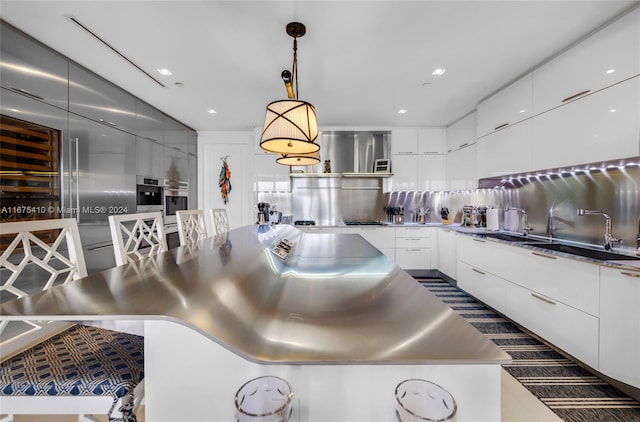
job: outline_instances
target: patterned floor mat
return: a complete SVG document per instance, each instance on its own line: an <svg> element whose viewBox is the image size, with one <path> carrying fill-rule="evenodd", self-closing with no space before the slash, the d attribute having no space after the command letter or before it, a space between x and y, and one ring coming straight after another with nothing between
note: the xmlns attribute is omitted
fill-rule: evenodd
<svg viewBox="0 0 640 422"><path fill-rule="evenodd" d="M526 330L485 306L463 291L441 279L417 279L419 282L512 357L513 362L502 367L563 420L569 422L619 422L640 421L640 403L611 386L578 364L552 349L548 344L530 335Z"/></svg>

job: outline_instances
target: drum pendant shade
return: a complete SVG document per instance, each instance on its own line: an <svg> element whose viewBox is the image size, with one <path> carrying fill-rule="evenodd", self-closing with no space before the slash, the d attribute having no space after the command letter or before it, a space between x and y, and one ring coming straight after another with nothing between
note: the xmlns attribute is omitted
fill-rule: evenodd
<svg viewBox="0 0 640 422"><path fill-rule="evenodd" d="M320 155L319 150L315 152L306 154L280 154L279 158L275 159L277 163L282 165L297 166L303 166L312 165L316 164L320 162Z"/></svg>
<svg viewBox="0 0 640 422"><path fill-rule="evenodd" d="M266 151L283 154L306 154L318 151L321 147L313 141L317 140L318 130L314 105L304 101L295 99L287 99L273 102L267 105L264 128L261 136L260 147Z"/></svg>

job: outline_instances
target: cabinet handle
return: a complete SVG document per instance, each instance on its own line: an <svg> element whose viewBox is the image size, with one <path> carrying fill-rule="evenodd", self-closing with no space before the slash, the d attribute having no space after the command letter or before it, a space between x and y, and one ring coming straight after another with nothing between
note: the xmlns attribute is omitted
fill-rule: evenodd
<svg viewBox="0 0 640 422"><path fill-rule="evenodd" d="M469 145L469 143L464 143L458 146L460 147L457 148L461 148L460 149L465 147Z"/></svg>
<svg viewBox="0 0 640 422"><path fill-rule="evenodd" d="M38 95L32 93L28 91L21 88L19 88L11 87L10 89L15 92L28 96L35 99L44 101L46 99L45 98Z"/></svg>
<svg viewBox="0 0 640 422"><path fill-rule="evenodd" d="M420 249L404 249L407 251L414 252L418 252L422 250Z"/></svg>
<svg viewBox="0 0 640 422"><path fill-rule="evenodd" d="M477 273L482 275L486 275L487 274L475 268L472 268L473 271Z"/></svg>
<svg viewBox="0 0 640 422"><path fill-rule="evenodd" d="M531 293L531 296L542 301L552 305L556 305L556 302L553 301L542 296L538 295L534 293Z"/></svg>
<svg viewBox="0 0 640 422"><path fill-rule="evenodd" d="M76 192L76 221L79 225L80 221L80 205L79 172L79 138L74 138L75 142L75 178L76 184L75 182Z"/></svg>
<svg viewBox="0 0 640 422"><path fill-rule="evenodd" d="M628 276L636 278L640 278L640 273L636 273L626 272L624 271L620 273L623 275Z"/></svg>
<svg viewBox="0 0 640 422"><path fill-rule="evenodd" d="M108 121L107 121L103 119L99 119L99 122L110 126L116 127L117 125L118 124Z"/></svg>
<svg viewBox="0 0 640 422"><path fill-rule="evenodd" d="M397 152L395 153L397 154L415 154L411 151L399 151Z"/></svg>
<svg viewBox="0 0 640 422"><path fill-rule="evenodd" d="M486 243L486 241L478 238L472 238L472 240L478 242L482 243Z"/></svg>
<svg viewBox="0 0 640 422"><path fill-rule="evenodd" d="M532 254L537 256L542 257L549 259L556 260L557 258L557 257L544 254L536 252L532 252Z"/></svg>
<svg viewBox="0 0 640 422"><path fill-rule="evenodd" d="M565 99L562 100L562 103L564 103L581 96L586 94L590 92L590 90L585 90L581 92L580 92L565 98Z"/></svg>
<svg viewBox="0 0 640 422"><path fill-rule="evenodd" d="M495 127L494 130L497 130L505 127L509 125L509 123L505 123L501 124Z"/></svg>
<svg viewBox="0 0 640 422"><path fill-rule="evenodd" d="M436 155L440 153L437 151L426 151L422 153L424 154L422 155Z"/></svg>

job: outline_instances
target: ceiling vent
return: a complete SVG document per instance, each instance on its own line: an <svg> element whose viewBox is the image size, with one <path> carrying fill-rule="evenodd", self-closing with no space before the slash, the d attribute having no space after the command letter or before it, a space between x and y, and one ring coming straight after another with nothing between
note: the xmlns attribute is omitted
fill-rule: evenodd
<svg viewBox="0 0 640 422"><path fill-rule="evenodd" d="M71 15L65 15L65 17L82 29L101 43L119 56L137 69L149 78L159 85L164 88L166 86L156 79L134 62L95 33L82 23L78 19Z"/></svg>

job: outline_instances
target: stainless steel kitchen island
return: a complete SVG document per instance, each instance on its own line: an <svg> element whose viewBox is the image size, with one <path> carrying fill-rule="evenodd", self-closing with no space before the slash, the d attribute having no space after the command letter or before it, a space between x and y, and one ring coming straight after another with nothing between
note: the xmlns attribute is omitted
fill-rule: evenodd
<svg viewBox="0 0 640 422"><path fill-rule="evenodd" d="M408 378L422 378L433 381L450 391L458 403L457 420L498 420L500 416L500 365L511 358L357 234L306 234L290 226L247 226L229 232L225 237L209 238L192 247L181 247L161 255L99 273L60 287L0 305L3 319L54 319L109 322L121 320L144 321L145 342L146 418L153 421L227 421L233 419L233 393L246 381L259 375L275 375L287 379L294 389L294 421L384 421L393 419L395 385ZM293 245L286 260L278 257L271 251L286 237Z"/></svg>

